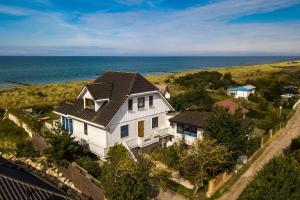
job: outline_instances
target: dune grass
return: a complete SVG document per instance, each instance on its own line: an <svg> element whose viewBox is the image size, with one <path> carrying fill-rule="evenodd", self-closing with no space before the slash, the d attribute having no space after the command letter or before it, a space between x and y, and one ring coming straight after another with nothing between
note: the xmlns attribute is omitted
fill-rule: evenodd
<svg viewBox="0 0 300 200"><path fill-rule="evenodd" d="M17 109L30 107L34 106L55 106L60 104L66 101L72 101L76 98L83 86L90 81L78 81L76 82L72 82L53 84L42 85L28 86L24 86L15 88L5 89L0 89L0 107L8 109ZM284 61L286 62L281 62L269 64L265 64L249 66L240 66L221 68L212 68L208 71L218 71L222 73L226 73L230 72L232 75L234 80L238 82L243 82L249 79L254 79L261 78L265 76L269 76L270 74L284 70L289 70L300 69L300 61ZM194 70L190 71L187 71L175 73L169 73L157 75L147 75L146 78L150 81L155 84L160 84L172 82L174 78L201 71L202 70ZM171 94L173 90L177 92L181 89L176 87L171 84L170 86Z"/></svg>

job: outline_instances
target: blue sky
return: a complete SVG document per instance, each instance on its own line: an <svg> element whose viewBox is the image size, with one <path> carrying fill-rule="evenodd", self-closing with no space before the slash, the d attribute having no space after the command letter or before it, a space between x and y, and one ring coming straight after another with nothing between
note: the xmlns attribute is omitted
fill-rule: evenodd
<svg viewBox="0 0 300 200"><path fill-rule="evenodd" d="M132 55L247 55L300 55L300 0L0 0L0 55Z"/></svg>

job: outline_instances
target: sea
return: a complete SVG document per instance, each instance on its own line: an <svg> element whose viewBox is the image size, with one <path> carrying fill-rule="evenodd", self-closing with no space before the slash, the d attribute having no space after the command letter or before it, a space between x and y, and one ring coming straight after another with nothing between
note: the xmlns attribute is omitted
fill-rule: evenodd
<svg viewBox="0 0 300 200"><path fill-rule="evenodd" d="M136 72L140 73L144 75L149 74L171 73L175 72L199 69L205 69L222 67L248 65L278 62L278 61L299 59L300 57L288 56L210 56L191 56L177 57L173 56L165 57L131 57L109 56L31 56L0 56L0 88L13 87L24 85L30 85L52 83L94 79L106 71L113 70L117 71Z"/></svg>

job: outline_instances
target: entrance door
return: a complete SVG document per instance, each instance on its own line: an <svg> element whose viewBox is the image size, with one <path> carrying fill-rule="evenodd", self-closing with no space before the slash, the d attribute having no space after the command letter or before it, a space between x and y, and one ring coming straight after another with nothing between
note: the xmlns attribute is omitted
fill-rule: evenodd
<svg viewBox="0 0 300 200"><path fill-rule="evenodd" d="M144 137L144 121L139 121L138 124L138 137Z"/></svg>

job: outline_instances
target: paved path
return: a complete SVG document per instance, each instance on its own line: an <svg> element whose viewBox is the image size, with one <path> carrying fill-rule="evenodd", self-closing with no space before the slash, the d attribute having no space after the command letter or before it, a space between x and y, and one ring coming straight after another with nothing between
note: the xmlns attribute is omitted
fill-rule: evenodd
<svg viewBox="0 0 300 200"><path fill-rule="evenodd" d="M236 200L256 173L256 172L260 170L265 163L266 163L277 154L282 153L283 149L284 149L290 145L291 139L300 135L300 109L298 108L296 112L293 116L289 121L285 129L283 129L272 138L272 142L268 145L260 156L253 162L249 168L240 178L236 183L232 185L230 189L217 200Z"/></svg>

